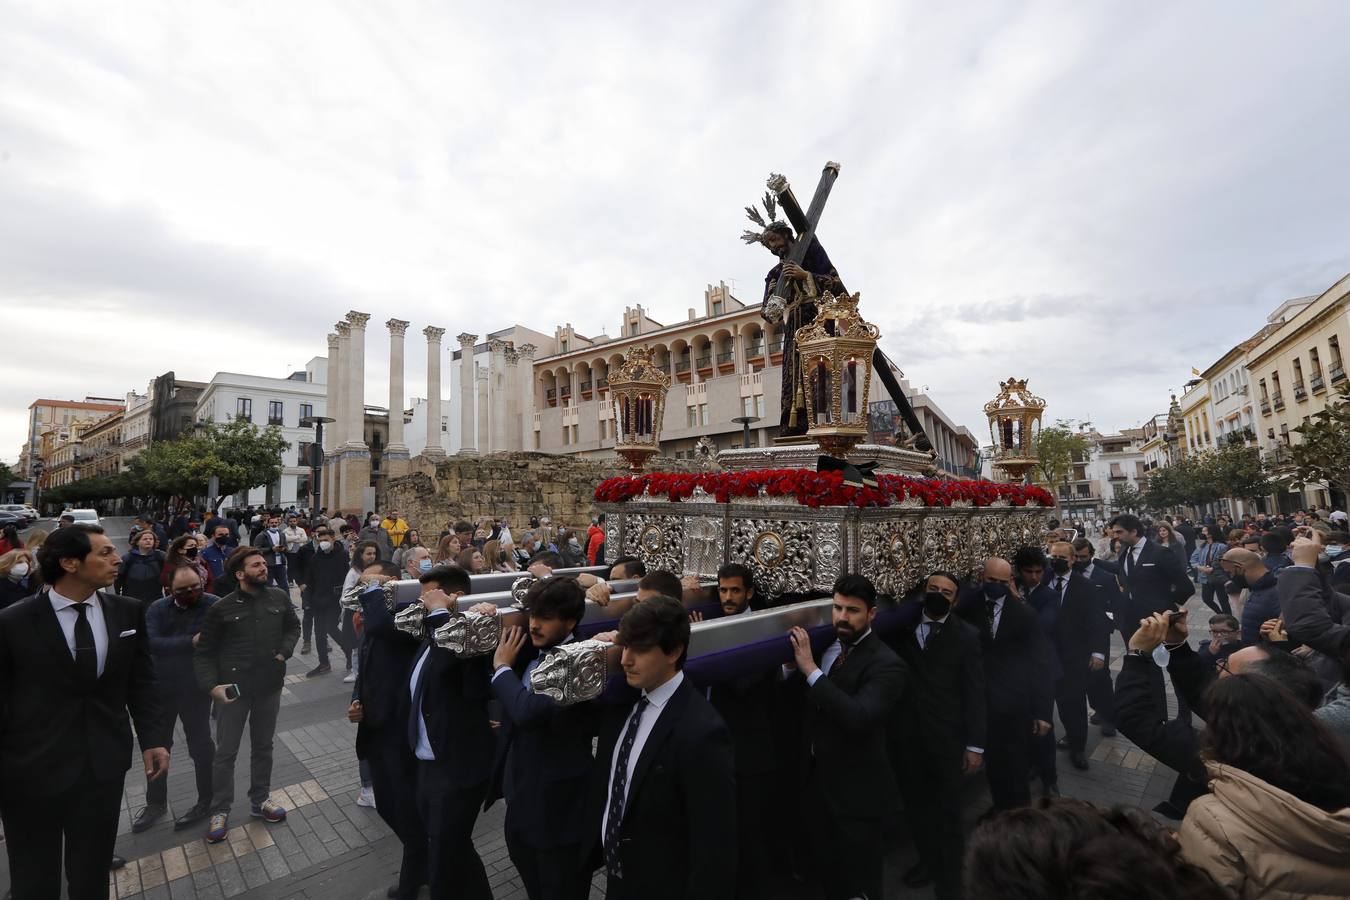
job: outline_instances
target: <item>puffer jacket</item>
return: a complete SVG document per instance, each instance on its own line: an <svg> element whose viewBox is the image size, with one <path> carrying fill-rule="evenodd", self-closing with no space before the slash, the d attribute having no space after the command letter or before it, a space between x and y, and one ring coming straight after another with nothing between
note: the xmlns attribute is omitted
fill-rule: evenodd
<svg viewBox="0 0 1350 900"><path fill-rule="evenodd" d="M1178 834L1184 858L1201 867L1239 898L1298 898L1315 900L1347 897L1350 884L1350 807L1330 814L1242 770L1209 761L1206 765L1212 793L1191 802Z"/></svg>

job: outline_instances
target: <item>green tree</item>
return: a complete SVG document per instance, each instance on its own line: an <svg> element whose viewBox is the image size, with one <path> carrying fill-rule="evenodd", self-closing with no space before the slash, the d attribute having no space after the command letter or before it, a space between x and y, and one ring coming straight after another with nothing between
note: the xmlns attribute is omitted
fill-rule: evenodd
<svg viewBox="0 0 1350 900"><path fill-rule="evenodd" d="M219 479L219 496L208 498L213 506L223 496L275 482L281 475L281 454L290 446L275 425L262 429L242 419L235 418L224 424L207 423L194 433L184 435L177 440L153 444L132 460L129 470L130 479L156 497L205 495L211 477Z"/></svg>
<svg viewBox="0 0 1350 900"><path fill-rule="evenodd" d="M1268 496L1277 489L1270 476L1269 470L1256 447L1245 447L1239 444L1226 444L1216 451L1204 454L1201 458L1209 479L1217 496L1212 499L1230 498L1251 501Z"/></svg>
<svg viewBox="0 0 1350 900"><path fill-rule="evenodd" d="M1171 465L1158 468L1149 473L1143 491L1145 503L1151 509L1162 511L1182 506L1196 507L1220 498L1221 492L1215 480L1213 469L1206 455L1193 455L1179 460Z"/></svg>
<svg viewBox="0 0 1350 900"><path fill-rule="evenodd" d="M0 463L0 495L3 495L11 483L15 480L13 471L8 464Z"/></svg>
<svg viewBox="0 0 1350 900"><path fill-rule="evenodd" d="M1295 474L1295 486L1301 489L1308 484L1324 482L1350 497L1350 384L1343 384L1338 390L1337 398L1329 401L1325 409L1313 415L1309 423L1293 429L1302 439L1290 447Z"/></svg>
<svg viewBox="0 0 1350 900"><path fill-rule="evenodd" d="M1088 439L1069 428L1070 423L1060 419L1055 426L1040 430L1033 452L1037 459L1037 467L1041 475L1041 482L1054 496L1059 496L1061 486L1068 482L1075 460L1086 460L1089 450Z"/></svg>
<svg viewBox="0 0 1350 900"><path fill-rule="evenodd" d="M1145 501L1143 493L1129 481L1116 483L1113 487L1113 494L1112 505L1117 511L1135 513L1141 511L1145 508Z"/></svg>

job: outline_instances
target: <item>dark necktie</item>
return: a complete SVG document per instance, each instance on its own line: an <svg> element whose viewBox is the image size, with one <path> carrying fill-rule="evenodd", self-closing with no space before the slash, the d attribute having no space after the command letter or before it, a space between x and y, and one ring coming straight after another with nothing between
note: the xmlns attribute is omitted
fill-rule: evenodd
<svg viewBox="0 0 1350 900"><path fill-rule="evenodd" d="M997 608L997 600L986 599L986 605L987 619L991 634L995 627Z"/></svg>
<svg viewBox="0 0 1350 900"><path fill-rule="evenodd" d="M618 849L618 839L625 803L628 762L634 745L642 715L649 702L645 695L639 699L626 727L615 764L604 841L605 864L610 878L622 878Z"/></svg>
<svg viewBox="0 0 1350 900"><path fill-rule="evenodd" d="M936 621L931 621L927 623L928 627L928 631L925 640L924 648L925 650L931 647L934 640L940 632L941 628L941 623Z"/></svg>
<svg viewBox="0 0 1350 900"><path fill-rule="evenodd" d="M98 673L97 653L93 630L88 618L89 602L74 603L78 616L74 629L75 657L77 671L82 682L88 686L92 686L97 681Z"/></svg>
<svg viewBox="0 0 1350 900"><path fill-rule="evenodd" d="M854 645L850 642L846 642L840 641L841 649L839 654L833 662L827 676L829 677L841 670Z"/></svg>
<svg viewBox="0 0 1350 900"><path fill-rule="evenodd" d="M1062 576L1056 578L1054 584L1054 589L1057 595L1057 603L1062 605L1063 599L1063 593L1064 579Z"/></svg>

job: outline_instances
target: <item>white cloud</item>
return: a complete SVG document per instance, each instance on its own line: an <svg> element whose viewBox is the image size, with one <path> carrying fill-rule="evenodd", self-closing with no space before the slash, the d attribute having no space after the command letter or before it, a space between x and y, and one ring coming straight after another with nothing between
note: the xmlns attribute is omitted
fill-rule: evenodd
<svg viewBox="0 0 1350 900"><path fill-rule="evenodd" d="M783 171L807 195L826 158L845 164L819 233L896 360L956 418L979 429L981 404L1007 374L1029 375L1055 416L1091 417L1101 427L1127 426L1165 407L1167 391L1252 332L1279 299L1319 291L1350 268L1344 220L1350 194L1342 162L1350 131L1341 107L1350 61L1331 50L1350 22L1344 5L1310 3L1291 9L1211 3L1140 10L1137 5L1006 4L936 10L927 4L498 4L165 4L0 3L0 303L29 339L12 341L0 390L0 457L18 451L27 404L37 395L119 394L168 369L198 379L226 367L280 375L325 350L324 333L348 309L479 334L516 321L544 330L568 320L584 332L612 331L623 306L642 301L660 321L680 320L708 282L733 280L742 299L756 300L768 257L739 243L740 208L758 197L767 171ZM386 342L372 327L366 395L383 398ZM409 394L421 393L424 372L409 367Z"/></svg>

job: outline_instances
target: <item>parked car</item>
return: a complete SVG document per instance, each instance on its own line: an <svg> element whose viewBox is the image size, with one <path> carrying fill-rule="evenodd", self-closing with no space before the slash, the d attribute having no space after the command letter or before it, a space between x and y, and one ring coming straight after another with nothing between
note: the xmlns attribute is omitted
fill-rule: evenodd
<svg viewBox="0 0 1350 900"><path fill-rule="evenodd" d="M11 512L0 511L0 528L9 525L13 525L20 531L28 528L29 524L26 518Z"/></svg>
<svg viewBox="0 0 1350 900"><path fill-rule="evenodd" d="M76 524L82 523L96 525L100 525L100 519L95 509L67 509L62 511L61 515L70 515Z"/></svg>
<svg viewBox="0 0 1350 900"><path fill-rule="evenodd" d="M0 506L0 512L12 513L23 518L30 524L37 521L39 517L38 513L30 507L20 504L4 504Z"/></svg>

